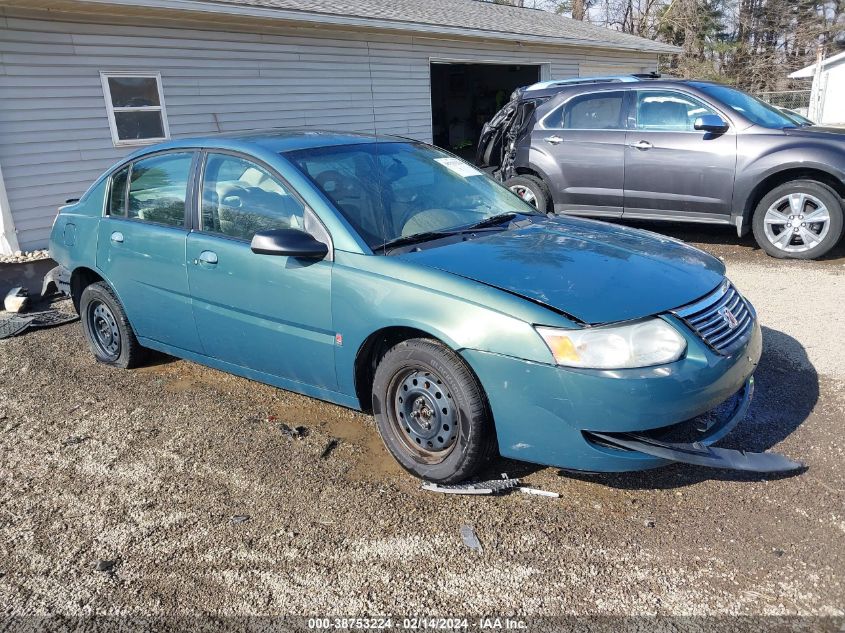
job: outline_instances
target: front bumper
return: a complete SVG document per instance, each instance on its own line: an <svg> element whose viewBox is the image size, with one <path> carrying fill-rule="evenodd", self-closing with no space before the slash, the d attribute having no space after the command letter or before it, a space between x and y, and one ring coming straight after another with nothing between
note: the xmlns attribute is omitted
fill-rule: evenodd
<svg viewBox="0 0 845 633"><path fill-rule="evenodd" d="M719 355L679 322L674 322L687 340L687 353L683 359L665 366L624 370L577 370L532 362L475 350L464 350L462 354L477 374L487 393L495 422L500 452L505 457L576 470L607 472L640 470L669 464L671 460L602 445L588 439L584 433L650 432L695 418L713 409L739 392L754 372L762 352L762 334L757 321L745 344L729 356ZM742 419L741 415L710 428L698 441L712 443L724 436Z"/></svg>

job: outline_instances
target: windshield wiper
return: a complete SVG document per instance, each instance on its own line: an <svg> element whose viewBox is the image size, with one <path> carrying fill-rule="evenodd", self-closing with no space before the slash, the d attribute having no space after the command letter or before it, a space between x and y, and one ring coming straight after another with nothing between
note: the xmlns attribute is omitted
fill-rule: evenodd
<svg viewBox="0 0 845 633"><path fill-rule="evenodd" d="M448 231L435 231L423 232L400 237L384 242L380 248L386 251L400 247L451 236L461 233L463 230L450 230Z"/></svg>
<svg viewBox="0 0 845 633"><path fill-rule="evenodd" d="M514 212L507 212L491 216L469 226L460 229L461 232L468 231L488 227L496 226L505 222L506 221L510 221L516 218L518 214Z"/></svg>
<svg viewBox="0 0 845 633"><path fill-rule="evenodd" d="M383 243L380 248L386 251L404 246L467 233L482 229L495 227L507 221L513 220L519 214L512 212L508 212L489 217L471 225L447 230L423 232L396 238Z"/></svg>

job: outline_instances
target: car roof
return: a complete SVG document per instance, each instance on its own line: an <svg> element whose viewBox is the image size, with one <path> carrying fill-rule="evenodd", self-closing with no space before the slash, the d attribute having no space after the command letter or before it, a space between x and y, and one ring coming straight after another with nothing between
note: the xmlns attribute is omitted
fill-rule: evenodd
<svg viewBox="0 0 845 633"><path fill-rule="evenodd" d="M683 85L694 85L708 82L693 82L689 80L670 77L661 78L657 75L645 74L586 77L541 82L516 90L512 98L517 95L525 99L532 99L552 97L558 94L566 92L581 92L585 93L590 90L616 87L619 88L619 83L643 83L649 86L664 87Z"/></svg>
<svg viewBox="0 0 845 633"><path fill-rule="evenodd" d="M280 153L305 149L379 142L415 142L410 139L396 136L325 130L301 129L273 129L269 130L254 130L216 134L208 136L180 138L144 148L136 152L129 159L159 151L186 148L212 148L236 150L246 150L258 148L276 153Z"/></svg>

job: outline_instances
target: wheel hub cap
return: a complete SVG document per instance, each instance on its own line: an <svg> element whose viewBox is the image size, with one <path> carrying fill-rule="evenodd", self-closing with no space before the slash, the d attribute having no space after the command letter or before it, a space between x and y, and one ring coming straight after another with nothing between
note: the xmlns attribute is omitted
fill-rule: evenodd
<svg viewBox="0 0 845 633"><path fill-rule="evenodd" d="M104 303L96 302L91 305L89 309L89 321L95 342L101 349L105 353L112 356L118 356L120 349L120 336L118 327L115 319L111 311Z"/></svg>
<svg viewBox="0 0 845 633"><path fill-rule="evenodd" d="M804 193L793 193L781 197L770 206L764 217L764 231L767 239L776 247L786 252L804 252L813 248L823 241L827 235L830 227L830 214L823 202L813 195Z"/></svg>
<svg viewBox="0 0 845 633"><path fill-rule="evenodd" d="M449 451L457 435L456 408L451 396L440 378L431 372L411 371L401 379L396 390L394 405L398 425L405 442L417 451L430 455Z"/></svg>
<svg viewBox="0 0 845 633"><path fill-rule="evenodd" d="M510 186L510 190L525 201L531 204L536 207L537 203L536 197L532 191L526 187L520 185L516 185L511 187Z"/></svg>

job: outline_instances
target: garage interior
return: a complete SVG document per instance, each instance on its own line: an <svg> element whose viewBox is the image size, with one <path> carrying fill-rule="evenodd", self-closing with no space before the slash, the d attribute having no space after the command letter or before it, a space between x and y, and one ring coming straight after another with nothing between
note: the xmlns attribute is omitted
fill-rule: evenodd
<svg viewBox="0 0 845 633"><path fill-rule="evenodd" d="M540 81L541 65L476 64L433 62L431 66L431 90L433 138L434 144L469 160L474 157L476 145L483 125L507 102L514 89Z"/></svg>

